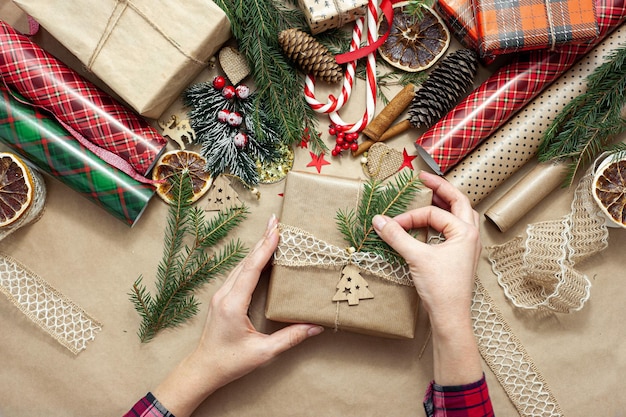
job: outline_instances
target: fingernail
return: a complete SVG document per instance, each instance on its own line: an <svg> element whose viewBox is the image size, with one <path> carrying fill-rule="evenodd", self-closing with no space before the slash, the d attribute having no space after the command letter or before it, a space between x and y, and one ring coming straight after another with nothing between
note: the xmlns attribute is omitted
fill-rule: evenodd
<svg viewBox="0 0 626 417"><path fill-rule="evenodd" d="M269 232L274 228L276 227L276 222L277 218L275 214L272 214L269 219L267 225L267 229L266 227L267 232Z"/></svg>
<svg viewBox="0 0 626 417"><path fill-rule="evenodd" d="M372 224L374 228L376 231L380 231L383 229L387 222L387 220L384 216L380 215L375 215L372 219Z"/></svg>
<svg viewBox="0 0 626 417"><path fill-rule="evenodd" d="M324 330L325 329L321 326L314 326L310 328L309 328L307 332L308 336L315 336L321 334Z"/></svg>

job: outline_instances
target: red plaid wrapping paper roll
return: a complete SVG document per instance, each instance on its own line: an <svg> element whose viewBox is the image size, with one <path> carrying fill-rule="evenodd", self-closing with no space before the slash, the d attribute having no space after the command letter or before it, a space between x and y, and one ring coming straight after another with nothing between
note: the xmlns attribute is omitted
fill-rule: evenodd
<svg viewBox="0 0 626 417"><path fill-rule="evenodd" d="M149 171L167 144L166 139L144 120L51 55L24 35L17 32L5 22L0 21L0 75L4 84L18 92L34 105L48 111L82 143L104 160L137 179Z"/></svg>
<svg viewBox="0 0 626 417"><path fill-rule="evenodd" d="M594 0L473 0L478 36L478 48L481 56L492 54L497 55L518 51L549 48L553 50L556 45L594 41L598 34Z"/></svg>
<svg viewBox="0 0 626 417"><path fill-rule="evenodd" d="M594 42L587 44L572 44L561 47L558 51L532 51L517 55L510 63L501 67L465 98L446 115L416 140L416 150L434 171L444 174L505 123L511 117L566 71L626 19L626 9L625 0L596 0L596 7L600 35Z"/></svg>

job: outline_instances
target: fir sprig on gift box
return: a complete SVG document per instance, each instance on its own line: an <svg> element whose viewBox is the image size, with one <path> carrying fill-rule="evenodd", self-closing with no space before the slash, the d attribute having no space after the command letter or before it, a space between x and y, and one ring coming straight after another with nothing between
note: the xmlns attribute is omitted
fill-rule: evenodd
<svg viewBox="0 0 626 417"><path fill-rule="evenodd" d="M393 217L406 211L409 205L419 190L422 184L418 177L410 170L404 170L397 174L394 182L384 183L375 179L371 179L364 184L362 197L356 209L338 210L336 220L339 230L343 235L345 240L358 252L369 252L379 255L391 263L405 263L398 253L380 238L372 226L372 218L377 214Z"/></svg>
<svg viewBox="0 0 626 417"><path fill-rule="evenodd" d="M236 206L222 211L210 219L206 219L203 210L190 204L191 192L191 182L188 176L180 175L173 182L173 200L169 209L164 239L164 250L162 259L158 266L156 277L156 294L151 294L143 282L142 275L135 281L129 296L131 301L142 320L138 333L140 340L146 342L152 340L161 329L177 327L198 313L199 303L193 293L206 283L227 272L244 258L247 250L239 240L231 240L223 245L221 249L210 254L206 252L222 241L232 229L239 225L247 216L248 210L244 205Z"/></svg>
<svg viewBox="0 0 626 417"><path fill-rule="evenodd" d="M250 92L247 86L241 84L236 87L226 86L224 77L217 77L211 82L192 84L183 94L183 103L190 108L188 113L191 126L195 133L195 143L201 145L200 153L207 159L206 171L215 177L227 171L244 182L248 186L256 185L259 181L257 162L268 163L279 157L278 147L281 141L276 122L269 117L263 102L255 100L256 94Z"/></svg>
<svg viewBox="0 0 626 417"><path fill-rule="evenodd" d="M626 119L623 112L626 101L626 46L622 46L606 57L606 61L592 72L588 77L587 90L568 103L559 113L545 133L538 150L538 159L543 162L554 160L570 160L570 170L566 180L566 185L570 185L578 171L585 166L589 165L598 155L605 151L613 152L626 149L626 145L622 143L611 145L611 140L617 135L626 131Z"/></svg>

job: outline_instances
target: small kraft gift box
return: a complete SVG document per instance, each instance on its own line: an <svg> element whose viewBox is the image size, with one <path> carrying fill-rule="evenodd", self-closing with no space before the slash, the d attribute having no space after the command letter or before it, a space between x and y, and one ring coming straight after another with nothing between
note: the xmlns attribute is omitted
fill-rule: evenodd
<svg viewBox="0 0 626 417"><path fill-rule="evenodd" d="M230 23L224 12L211 0L186 0L182 2L170 2L163 0L49 0L44 2L36 0L13 0L16 4L39 23L66 48L80 60L86 70L93 73L134 110L145 117L156 119L178 98L182 90L205 68L209 59L231 36Z"/></svg>
<svg viewBox="0 0 626 417"><path fill-rule="evenodd" d="M317 34L333 28L338 28L349 22L355 21L357 17L366 16L367 10L368 0L298 0L299 6L303 12L312 34Z"/></svg>
<svg viewBox="0 0 626 417"><path fill-rule="evenodd" d="M566 44L591 42L599 36L595 6L595 0L473 0L475 18L478 35L478 48L480 56L499 55L514 52L541 49L547 49L554 50L557 46Z"/></svg>
<svg viewBox="0 0 626 417"><path fill-rule="evenodd" d="M408 273L395 280L375 273L376 267L363 268L363 263L350 261L367 258L372 254L351 252L335 221L338 210L356 209L363 189L364 181L295 171L288 173L285 187L280 229L281 238L274 259L266 302L266 318L280 322L306 322L319 324L333 329L390 338L414 338L418 312L418 295ZM422 186L407 209L431 205L433 191ZM415 237L425 242L428 230L418 230ZM382 266L377 265L379 273Z"/></svg>

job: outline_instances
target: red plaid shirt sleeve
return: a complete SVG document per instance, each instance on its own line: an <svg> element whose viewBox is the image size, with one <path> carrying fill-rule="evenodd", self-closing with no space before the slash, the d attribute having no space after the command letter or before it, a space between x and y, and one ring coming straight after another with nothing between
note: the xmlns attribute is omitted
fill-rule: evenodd
<svg viewBox="0 0 626 417"><path fill-rule="evenodd" d="M176 417L166 409L156 398L150 391L145 396L138 401L123 417Z"/></svg>
<svg viewBox="0 0 626 417"><path fill-rule="evenodd" d="M456 386L441 386L431 382L426 393L424 400L424 408L428 417L493 417L494 414L484 374L481 380L471 384Z"/></svg>

